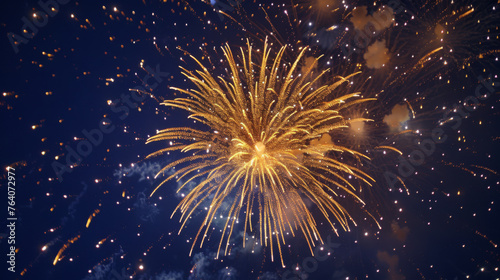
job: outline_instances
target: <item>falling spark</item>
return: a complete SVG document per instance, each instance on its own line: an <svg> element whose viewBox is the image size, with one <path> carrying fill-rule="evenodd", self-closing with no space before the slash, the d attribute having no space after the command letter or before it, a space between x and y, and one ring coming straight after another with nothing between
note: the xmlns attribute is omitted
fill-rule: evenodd
<svg viewBox="0 0 500 280"><path fill-rule="evenodd" d="M96 209L89 217L86 223L86 228L88 228L93 218L94 217L101 211L98 209Z"/></svg>
<svg viewBox="0 0 500 280"><path fill-rule="evenodd" d="M62 254L69 246L71 244L78 240L80 238L80 234L72 239L68 240L68 242L62 246L55 258L53 262L54 267L60 259L60 258Z"/></svg>

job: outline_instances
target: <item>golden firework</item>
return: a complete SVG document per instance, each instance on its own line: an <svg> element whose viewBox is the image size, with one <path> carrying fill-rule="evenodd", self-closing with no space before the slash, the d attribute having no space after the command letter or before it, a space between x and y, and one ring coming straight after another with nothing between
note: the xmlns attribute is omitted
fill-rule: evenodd
<svg viewBox="0 0 500 280"><path fill-rule="evenodd" d="M203 70L189 71L181 67L185 76L196 85L196 89L187 90L175 88L189 97L164 101L163 105L179 108L189 112L189 118L208 126L208 131L185 127L166 128L150 138L146 142L167 141L170 145L153 153L147 157L157 156L169 151L180 151L189 155L165 165L157 176L174 167L176 171L156 187L151 196L164 184L172 179L185 180L178 190L182 190L189 182L200 181L177 206L172 216L179 210L181 214L181 230L194 212L206 201L210 203L204 220L194 240L190 254L201 237L200 248L207 237L215 216L223 215L226 220L219 243L217 257L224 241L226 255L235 223L244 212L244 233L251 231L258 225L261 245L270 246L273 260L273 244L277 245L282 260L281 246L285 243L285 233L302 232L311 250L317 241L323 243L316 221L305 202L311 201L336 232L335 221L345 230L349 230L349 220L356 223L336 198L340 195L353 197L356 202L365 203L355 194L358 190L346 177L354 177L369 185L373 179L355 166L360 159L368 157L363 154L332 142L330 135L336 131L347 128L350 122L364 119L348 120L341 115L344 109L371 100L360 98L357 92L345 95L338 94L339 86L347 82L351 76L334 78L332 83L317 86L323 79L328 70L314 76L313 69L319 58L304 70L298 71L301 59L307 48L303 48L293 63L285 63L283 57L286 47L282 47L276 54L265 42L263 52L253 50L248 41L246 51L241 47L237 63L232 51L227 44L223 49L225 59L229 66L228 75L215 78L196 58L192 57ZM253 56L257 57L260 63L255 63Z"/></svg>

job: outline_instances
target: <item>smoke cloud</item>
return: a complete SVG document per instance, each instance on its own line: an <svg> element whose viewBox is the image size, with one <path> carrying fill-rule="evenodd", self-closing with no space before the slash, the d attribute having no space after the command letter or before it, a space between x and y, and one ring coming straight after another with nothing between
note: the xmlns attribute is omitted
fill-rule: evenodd
<svg viewBox="0 0 500 280"><path fill-rule="evenodd" d="M399 104L394 106L392 110L390 115L386 115L383 120L389 127L392 131L396 131L401 130L401 125L410 119L410 112L408 106L405 104Z"/></svg>
<svg viewBox="0 0 500 280"><path fill-rule="evenodd" d="M363 56L366 62L367 67L370 68L374 69L378 69L382 67L389 61L390 57L388 48L386 47L386 43L385 39L380 41L375 41L372 45L368 46L367 50Z"/></svg>

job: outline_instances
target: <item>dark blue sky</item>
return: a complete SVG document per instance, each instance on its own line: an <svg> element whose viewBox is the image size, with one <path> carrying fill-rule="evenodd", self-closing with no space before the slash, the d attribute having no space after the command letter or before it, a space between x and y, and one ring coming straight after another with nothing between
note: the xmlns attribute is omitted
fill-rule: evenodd
<svg viewBox="0 0 500 280"><path fill-rule="evenodd" d="M368 40L385 39L393 56L385 69L367 69L363 54L369 49L361 47L347 59L340 46L355 43L357 34L349 20L352 7L367 4L362 1L339 5L339 11L316 9L314 0L272 2L262 1L168 1L158 1L61 1L38 27L33 25L33 14L44 9L35 1L1 2L1 46L0 123L3 133L0 156L2 171L0 189L3 209L1 217L7 225L8 181L7 166L15 167L15 189L16 243L15 272L8 271L8 227L1 228L2 279L364 279L474 279L495 279L500 278L498 209L499 197L499 128L497 87L466 116L452 111L455 120L441 125L443 114L458 106L482 84L498 82L498 6L495 2L461 1L448 10L439 5L421 5L420 1L403 1L398 4L417 17L408 21L408 12L396 12L396 25ZM220 47L226 42L235 47L244 46L246 38L259 45L267 34L271 41L291 44L290 58L301 45L311 45L312 55L326 54L318 67L343 75L359 70L373 79L357 88L368 95L379 93L380 104L371 109L380 123L396 104L412 104L416 117L405 124L416 133L410 138L391 138L388 127L373 126L373 138L368 142L386 143L393 139L405 155L411 154L417 142L432 138L433 128L440 127L449 138L436 146L404 181L411 194L407 195L399 185L393 189L385 178L386 172L396 172L402 161L396 157L378 157L366 167L378 182L365 198L368 210L380 219L382 230L360 214L358 226L337 236L325 225L319 226L324 238L332 241L323 248L329 255L313 258L302 236L288 239L283 255L286 268L282 268L278 258L271 262L269 248L258 245L242 249L240 236L235 236L230 255L214 260L219 238L214 238L201 249L197 246L190 258L191 243L204 216L203 208L195 213L185 229L178 236L180 215L169 217L183 195L175 193L176 182L169 183L150 199L149 194L162 180L152 178L161 166L182 156L177 154L144 160L148 154L160 148L162 144L145 145L145 140L159 129L178 126L201 126L186 119L187 113L158 105L163 100L181 96L169 87L192 88L178 67L198 69L186 53L191 53L212 68L214 76L225 74ZM431 33L442 19L451 19L444 47L456 50L424 56L435 47L421 33ZM470 5L476 7L473 14L459 18L450 16L453 9L465 13ZM414 55L432 61L416 64L410 57ZM352 146L367 147L345 138L338 138ZM214 11L214 7L232 16L238 23ZM261 7L265 7L275 30L268 23ZM143 87L146 92L137 94L128 89ZM26 21L29 34L23 34L21 30ZM336 25L332 33L320 31Z"/></svg>

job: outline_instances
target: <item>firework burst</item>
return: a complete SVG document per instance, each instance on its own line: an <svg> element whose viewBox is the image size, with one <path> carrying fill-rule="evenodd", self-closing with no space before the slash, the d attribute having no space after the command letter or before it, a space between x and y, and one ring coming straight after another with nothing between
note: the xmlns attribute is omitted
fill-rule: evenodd
<svg viewBox="0 0 500 280"><path fill-rule="evenodd" d="M368 121L368 119L348 119L343 116L344 110L374 99L360 97L359 93L340 93L339 86L347 82L351 76L334 78L331 83L321 84L328 70L315 74L313 70L317 61L300 70L301 59L308 48L303 48L293 63L287 63L282 59L287 47L282 47L277 53L273 53L266 40L263 51L253 50L251 44L247 42L247 50L240 48L240 55L235 57L229 46L223 47L224 57L229 66L228 77L221 76L216 78L195 58L202 70L192 72L181 67L185 76L196 85L196 89L187 90L175 88L189 97L164 101L163 105L179 108L189 112L189 118L208 126L208 131L185 127L168 128L149 138L147 142L167 141L170 145L153 153L147 157L157 156L170 151L179 151L190 154L164 166L157 176L174 167L176 171L156 187L151 196L164 184L173 179L186 181L178 188L178 192L190 182L200 181L183 199L173 213L180 211L181 230L194 212L205 200L211 204L194 240L191 252L199 239L202 247L215 215L224 215L226 220L218 248L218 256L225 239L225 255L228 251L229 243L236 222L244 216L244 232L259 230L260 243L270 247L273 260L273 246L277 246L282 261L282 246L285 242L285 234L301 232L307 241L311 251L316 241L323 243L315 218L306 203L311 201L337 234L336 221L343 230L348 230L355 221L339 201L339 197L352 197L345 202L364 204L358 193L361 185L371 186L374 180L360 169L363 160L370 160L366 155L335 143L331 137L349 126L350 122Z"/></svg>

